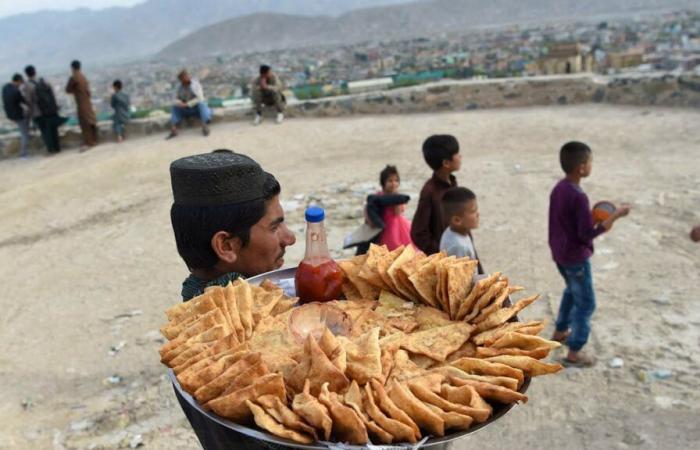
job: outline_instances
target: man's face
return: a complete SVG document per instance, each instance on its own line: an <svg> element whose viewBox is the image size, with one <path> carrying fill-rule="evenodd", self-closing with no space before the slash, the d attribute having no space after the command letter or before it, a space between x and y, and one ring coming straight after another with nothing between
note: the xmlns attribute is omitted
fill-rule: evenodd
<svg viewBox="0 0 700 450"><path fill-rule="evenodd" d="M238 253L236 262L234 263L235 271L248 276L253 276L281 268L284 263L285 248L295 243L296 239L294 233L290 231L284 222L284 213L279 200L279 196L275 196L266 203L266 214L250 229L250 239L247 246L241 248Z"/></svg>
<svg viewBox="0 0 700 450"><path fill-rule="evenodd" d="M191 81L191 77L190 77L189 73L185 72L186 73L181 74L179 78L180 82L184 85L189 85Z"/></svg>

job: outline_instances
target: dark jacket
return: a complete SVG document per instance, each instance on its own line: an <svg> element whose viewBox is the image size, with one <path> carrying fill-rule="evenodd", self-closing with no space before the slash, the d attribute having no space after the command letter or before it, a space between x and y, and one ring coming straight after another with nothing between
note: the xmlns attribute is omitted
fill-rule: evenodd
<svg viewBox="0 0 700 450"><path fill-rule="evenodd" d="M21 121L25 116L23 111L22 104L26 104L25 100L18 87L12 83L7 83L3 88L2 94L3 104L7 118L14 121Z"/></svg>
<svg viewBox="0 0 700 450"><path fill-rule="evenodd" d="M126 124L130 119L130 101L129 96L121 91L120 91L113 94L111 98L111 105L114 110L113 120L115 123Z"/></svg>
<svg viewBox="0 0 700 450"><path fill-rule="evenodd" d="M408 203L410 199L410 196L403 194L372 194L367 197L367 215L372 225L376 228L383 229L385 225L383 219L383 211L385 207L402 205Z"/></svg>
<svg viewBox="0 0 700 450"><path fill-rule="evenodd" d="M457 185L456 178L451 174L449 182L444 181L434 174L425 184L421 191L418 205L413 218L411 230L411 237L415 245L427 255L433 254L439 252L439 243L443 232L448 225L443 216L441 203L443 194L452 187Z"/></svg>
<svg viewBox="0 0 700 450"><path fill-rule="evenodd" d="M367 253L371 243L377 244L381 236L381 231L385 226L383 218L383 214L384 208L388 207L401 205L407 203L410 199L409 195L401 194L372 194L367 197L366 210L366 217L370 225L380 231L370 240L353 244L343 248L349 248L356 245L356 255L361 255Z"/></svg>

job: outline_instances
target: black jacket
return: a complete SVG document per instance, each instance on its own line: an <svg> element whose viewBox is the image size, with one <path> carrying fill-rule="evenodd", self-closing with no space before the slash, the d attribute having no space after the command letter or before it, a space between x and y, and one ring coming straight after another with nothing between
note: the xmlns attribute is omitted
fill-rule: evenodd
<svg viewBox="0 0 700 450"><path fill-rule="evenodd" d="M12 83L7 83L3 88L2 93L3 105L7 118L14 121L18 121L24 119L24 113L21 105L25 102L24 98L21 93L18 87Z"/></svg>
<svg viewBox="0 0 700 450"><path fill-rule="evenodd" d="M407 203L410 199L409 195L401 194L387 194L383 195L379 194L374 194L367 197L367 215L372 225L376 228L383 229L385 225L383 219L383 211L385 207L396 206Z"/></svg>

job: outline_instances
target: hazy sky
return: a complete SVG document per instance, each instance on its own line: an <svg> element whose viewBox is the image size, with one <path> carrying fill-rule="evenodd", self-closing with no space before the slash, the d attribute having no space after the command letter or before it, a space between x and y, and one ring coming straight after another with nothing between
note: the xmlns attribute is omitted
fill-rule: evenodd
<svg viewBox="0 0 700 450"><path fill-rule="evenodd" d="M89 7L93 9L99 9L112 6L130 6L146 0L20 0L0 0L0 17L3 17L16 14L28 12L33 12L45 9L72 9L82 7Z"/></svg>

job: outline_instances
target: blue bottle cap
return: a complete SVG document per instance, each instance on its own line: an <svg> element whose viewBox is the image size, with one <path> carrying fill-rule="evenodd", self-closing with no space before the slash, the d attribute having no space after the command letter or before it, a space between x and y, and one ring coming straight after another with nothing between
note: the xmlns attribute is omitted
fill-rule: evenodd
<svg viewBox="0 0 700 450"><path fill-rule="evenodd" d="M305 218L307 222L313 223L317 223L323 221L325 217L325 213L323 208L315 206L310 206L312 207L307 208L305 212Z"/></svg>

